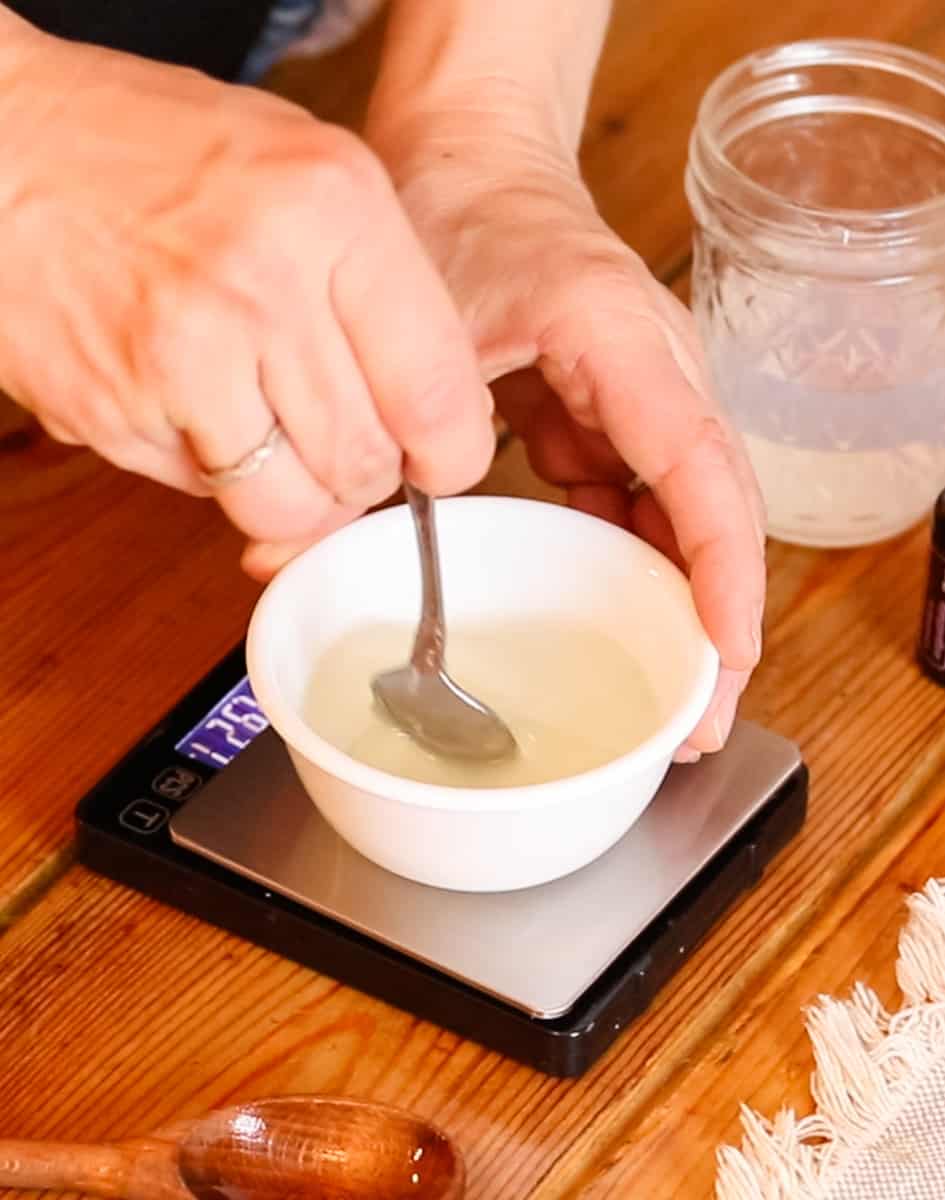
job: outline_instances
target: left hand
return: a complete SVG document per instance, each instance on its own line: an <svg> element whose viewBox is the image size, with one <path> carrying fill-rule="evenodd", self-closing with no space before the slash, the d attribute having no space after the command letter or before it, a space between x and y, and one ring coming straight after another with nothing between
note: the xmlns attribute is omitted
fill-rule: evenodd
<svg viewBox="0 0 945 1200"><path fill-rule="evenodd" d="M699 614L722 659L719 685L706 715L676 757L690 761L725 744L739 698L760 655L765 582L763 506L747 457L713 397L694 324L688 309L651 276L645 265L601 220L570 156L542 137L511 130L505 120L490 128L482 114L438 113L384 128L374 140L393 175L403 204L444 276L473 339L483 373L510 428L524 439L532 466L541 477L564 488L570 505L619 523L655 545L687 570ZM627 488L635 477L642 490Z"/></svg>

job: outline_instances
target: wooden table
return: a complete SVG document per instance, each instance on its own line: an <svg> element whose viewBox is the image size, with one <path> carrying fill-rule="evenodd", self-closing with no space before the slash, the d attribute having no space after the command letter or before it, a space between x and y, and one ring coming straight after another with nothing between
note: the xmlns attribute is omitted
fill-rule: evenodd
<svg viewBox="0 0 945 1200"><path fill-rule="evenodd" d="M771 1113L783 1100L806 1110L810 1057L799 1010L823 990L837 994L862 977L895 1003L892 969L904 895L944 868L945 693L921 678L911 661L929 543L923 527L880 547L828 554L772 544L765 658L745 699L744 713L799 741L813 773L807 828L761 885L737 906L641 1020L583 1080L553 1080L92 875L72 862L72 810L80 795L242 634L256 591L237 568L238 541L212 507L109 469L87 453L51 444L21 412L0 406L0 703L4 732L0 757L0 1133L9 1136L113 1138L237 1099L299 1090L377 1097L435 1117L458 1140L468 1159L471 1197L592 1200L631 1194L654 1200L711 1195L716 1144L738 1138L737 1105L742 1099ZM774 41L821 33L884 37L933 52L945 52L945 19L933 0L866 6L859 0L760 5L751 0L627 0L618 6L587 127L583 163L606 217L671 284L685 290L689 224L680 183L686 138L701 90L737 54ZM286 66L276 81L332 118L356 122L379 40L374 29L358 45L334 57L318 75ZM489 490L541 492L513 446L484 485Z"/></svg>

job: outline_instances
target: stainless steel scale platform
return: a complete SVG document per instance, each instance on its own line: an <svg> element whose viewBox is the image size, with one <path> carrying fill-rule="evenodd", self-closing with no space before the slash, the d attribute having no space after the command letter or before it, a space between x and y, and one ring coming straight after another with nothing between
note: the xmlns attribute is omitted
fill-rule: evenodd
<svg viewBox="0 0 945 1200"><path fill-rule="evenodd" d="M77 813L81 859L93 869L554 1075L581 1074L649 1003L739 894L759 880L766 864L802 825L806 809L807 771L794 744L755 725L738 722L726 750L693 766L674 767L645 814L620 842L595 862L570 876L524 891L494 894L457 893L434 889L394 876L359 856L325 823L299 784L281 742L265 725L246 682L242 648L235 650L82 802Z"/></svg>

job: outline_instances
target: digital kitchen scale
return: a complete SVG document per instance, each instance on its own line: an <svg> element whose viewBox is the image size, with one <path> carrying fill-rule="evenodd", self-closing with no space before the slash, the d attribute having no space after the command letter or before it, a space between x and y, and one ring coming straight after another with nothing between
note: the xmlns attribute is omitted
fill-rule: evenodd
<svg viewBox="0 0 945 1200"><path fill-rule="evenodd" d="M802 826L806 810L807 772L795 745L753 724L738 723L725 750L692 766L673 768L645 814L620 842L595 862L568 877L528 890L495 894L452 893L407 881L370 863L340 839L322 819L299 783L282 744L259 711L247 682L241 646L220 663L78 806L79 860L101 873L550 1074L572 1077L584 1071L646 1006L740 893L759 880L765 866Z"/></svg>

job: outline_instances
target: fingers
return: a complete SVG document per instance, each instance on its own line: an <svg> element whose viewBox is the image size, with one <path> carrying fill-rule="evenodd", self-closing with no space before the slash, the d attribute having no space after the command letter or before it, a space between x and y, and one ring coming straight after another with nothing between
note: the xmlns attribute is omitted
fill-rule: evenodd
<svg viewBox="0 0 945 1200"><path fill-rule="evenodd" d="M536 369L517 372L493 384L497 406L512 432L523 437L531 467L540 477L558 486L565 487L586 482L627 484L633 473L606 436L577 427L561 402Z"/></svg>
<svg viewBox="0 0 945 1200"><path fill-rule="evenodd" d="M195 465L208 472L234 466L265 441L284 402L284 368L273 369L271 360L257 361L254 342L240 327L222 321L214 330L210 344L228 346L228 356L214 355L208 362L199 354L199 347L179 342L180 355L173 374L163 380L167 410L182 409L181 425ZM222 487L213 494L228 517L253 540L272 542L313 539L338 506L330 491L307 469L288 429L272 455L255 474ZM193 403L194 394L200 396L200 403Z"/></svg>
<svg viewBox="0 0 945 1200"><path fill-rule="evenodd" d="M379 216L374 237L357 243L336 263L327 292L318 281L294 280L293 302L284 306L280 320L267 319L260 362L255 370L232 334L231 384L217 388L226 398L224 415L219 402L209 405L216 418L200 421L190 433L196 456L209 468L229 466L261 442L277 419L287 437L261 472L218 493L220 504L253 541L286 548L311 541L393 494L405 473L433 494L461 490L477 481L488 467L494 448L490 395L481 380L472 348L446 292L393 200ZM256 575L271 572L284 550L256 550L248 554L245 565Z"/></svg>
<svg viewBox="0 0 945 1200"><path fill-rule="evenodd" d="M679 762L695 762L704 753L719 751L725 744L733 726L740 698L751 677L751 671L736 671L723 667L720 672L716 690L706 712L685 743L676 752L675 759Z"/></svg>
<svg viewBox="0 0 945 1200"><path fill-rule="evenodd" d="M69 286L57 291L81 297L78 320L65 303L51 362L68 361L68 396L49 408L60 436L89 444L118 465L206 496L201 474L235 467L279 425L284 435L259 471L212 490L222 509L254 544L245 561L254 574L270 573L290 553L394 493L406 474L433 494L463 490L483 477L494 451L491 395L483 383L473 347L452 300L407 219L382 168L353 137L282 110L242 112L242 92L214 92L210 107L222 123L182 125L160 179L192 177L190 152L202 182L197 194L152 196L141 177L140 211L159 216L145 222L147 237L123 239L106 220L101 243L115 250L111 268L102 274L99 258L70 254ZM123 179L115 189L105 180L92 199L125 228L138 228ZM233 101L233 128L224 107Z"/></svg>
<svg viewBox="0 0 945 1200"><path fill-rule="evenodd" d="M262 541L301 540L313 538L336 507L334 499L306 468L290 441L282 439L271 457L255 474L214 490L215 498L232 522L252 539ZM234 431L240 432L240 450L224 452L218 448L220 441L207 434L191 435L191 441L197 459L208 468L215 469L235 465L251 450L262 443L272 427L272 411L249 387L233 394ZM227 445L234 445L234 438L227 437Z"/></svg>
<svg viewBox="0 0 945 1200"><path fill-rule="evenodd" d="M531 464L542 477L565 487L569 506L626 528L649 543L684 570L688 569L670 522L655 495L647 489L632 492L623 484L605 482L613 473L613 459L618 455L607 440L611 455L587 453L585 447L599 443L601 437L570 422L559 401L543 381L530 378L530 372L520 372L494 385L499 408L512 431L526 438ZM681 763L697 762L703 753L720 750L727 740L735 718L739 698L750 677L750 670L736 671L722 667L714 695L703 717L674 758Z"/></svg>
<svg viewBox="0 0 945 1200"><path fill-rule="evenodd" d="M460 491L478 483L488 468L495 449L491 395L482 380L473 348L446 290L405 219L398 212L377 229L375 238L358 242L334 271L331 294L333 307L378 408L380 418L405 455L404 471L411 481L434 495Z"/></svg>
<svg viewBox="0 0 945 1200"><path fill-rule="evenodd" d="M381 420L370 391L342 330L329 312L318 313L313 304L305 306L310 320L271 338L265 371L266 397L304 465L340 507L362 511L395 493L401 482L402 452Z"/></svg>
<svg viewBox="0 0 945 1200"><path fill-rule="evenodd" d="M688 566L679 549L672 527L653 494L647 490L631 493L626 487L603 484L579 484L567 488L568 505L624 527L653 546L684 571L688 571Z"/></svg>
<svg viewBox="0 0 945 1200"><path fill-rule="evenodd" d="M703 349L694 331L691 312L679 299L662 286L653 286L650 291L655 307L664 319L662 326L670 353L684 376L699 396L712 397L712 390ZM733 448L732 465L741 484L753 519L758 539L764 546L767 518L761 491L739 436L713 403L717 415Z"/></svg>
<svg viewBox="0 0 945 1200"><path fill-rule="evenodd" d="M584 421L596 418L621 455L650 487L671 525L677 545L688 567L696 605L708 634L718 649L724 666L736 672L752 670L760 654L765 581L763 541L739 459L740 449L730 436L711 399L696 389L680 368L659 328L650 318L631 320L621 313L618 328L602 319L598 308L594 324L581 322L570 334L580 348L571 358L573 369L558 376L566 403L572 402Z"/></svg>
<svg viewBox="0 0 945 1200"><path fill-rule="evenodd" d="M584 484L568 489L568 502L574 507L620 525L644 539L682 568L686 567L669 521L653 495L645 490L632 496L625 488L604 485ZM702 754L720 750L728 739L736 714L739 699L751 676L751 670L733 670L722 666L714 694L704 715L683 746L676 751L675 759L679 762L696 762Z"/></svg>
<svg viewBox="0 0 945 1200"><path fill-rule="evenodd" d="M306 539L292 543L277 543L249 542L241 555L240 565L243 571L251 578L261 583L266 583L284 566L313 543Z"/></svg>
<svg viewBox="0 0 945 1200"><path fill-rule="evenodd" d="M195 496L207 496L210 490L200 479L183 439L175 450L156 447L139 438L124 436L111 444L103 442L90 447L119 469L130 471Z"/></svg>
<svg viewBox="0 0 945 1200"><path fill-rule="evenodd" d="M158 442L142 436L123 419L119 407L100 402L96 407L95 416L82 431L40 407L36 418L50 437L66 445L84 445L115 466L196 496L206 496L209 489L200 481L197 469L182 437L172 430Z"/></svg>
<svg viewBox="0 0 945 1200"><path fill-rule="evenodd" d="M361 510L340 507L336 507L328 515L323 523L309 537L292 542L267 543L263 542L249 542L241 558L241 568L252 578L260 582L267 582L286 564L313 544L361 515Z"/></svg>
<svg viewBox="0 0 945 1200"><path fill-rule="evenodd" d="M627 488L608 484L591 484L583 483L569 486L566 490L567 501L570 507L627 529L631 529L633 518L634 498Z"/></svg>
<svg viewBox="0 0 945 1200"><path fill-rule="evenodd" d="M521 371L494 384L498 407L511 429L525 439L532 468L545 479L565 488L570 506L619 525L640 536L688 573L694 568L680 548L674 528L660 499L647 489L631 493L623 481L628 471L609 438L575 424L547 384L535 372ZM720 748L732 724L741 688L746 684L751 671L723 668L717 690L707 713L680 754L684 761L697 758L701 752ZM725 609L735 591L718 560L718 544L696 558L698 574L693 585L701 611ZM710 633L719 626L703 616ZM634 432L634 445L643 440L644 434ZM746 501L751 504L751 491L746 487ZM715 586L718 579L722 582L721 595ZM737 687L729 681L737 679Z"/></svg>

